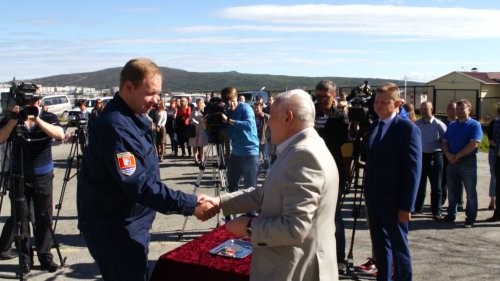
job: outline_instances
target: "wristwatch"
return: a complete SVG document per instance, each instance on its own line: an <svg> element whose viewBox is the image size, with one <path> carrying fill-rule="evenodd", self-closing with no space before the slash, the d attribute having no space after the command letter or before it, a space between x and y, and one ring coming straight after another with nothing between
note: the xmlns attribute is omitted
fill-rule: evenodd
<svg viewBox="0 0 500 281"><path fill-rule="evenodd" d="M246 226L246 231L248 236L250 237L252 236L252 232L251 223L253 219L254 218L250 218Z"/></svg>

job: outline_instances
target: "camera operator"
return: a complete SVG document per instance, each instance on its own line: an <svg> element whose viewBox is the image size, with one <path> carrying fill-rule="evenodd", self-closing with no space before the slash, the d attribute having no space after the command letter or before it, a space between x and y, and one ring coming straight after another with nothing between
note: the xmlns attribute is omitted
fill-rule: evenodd
<svg viewBox="0 0 500 281"><path fill-rule="evenodd" d="M340 203L347 179L341 151L341 147L348 139L348 131L349 121L344 111L335 106L336 85L333 81L323 80L317 84L315 93L317 100L316 107L315 128L320 136L324 141L330 152L334 158L337 166L339 177L339 191L337 203L337 210L335 214L335 221L336 231L335 233L337 245L337 261L340 274L345 274L347 269L345 263L345 233L343 221L341 216Z"/></svg>
<svg viewBox="0 0 500 281"><path fill-rule="evenodd" d="M21 245L16 245L20 254L23 258L24 263L21 268L22 273L29 273L32 262L30 255L30 237L28 216L30 204L34 207L34 231L37 253L42 269L52 272L57 271L58 265L53 262L53 257L50 251L53 242L50 230L52 213L53 172L52 151L52 139L63 140L64 132L58 120L57 116L52 113L45 111L38 115L40 104L40 96L35 96L25 101L24 107L15 104L10 116L0 120L0 142L14 138L16 133L29 140L28 144L25 139L26 149L23 160L19 159L19 147L13 146L12 151L13 158L12 165L12 172L15 176L24 168L24 187L17 186L18 182L17 178L14 179L14 185L10 188L24 188L25 200L18 200L11 205L13 210L17 206L17 221L21 222L20 231L22 238ZM14 226L6 224L4 228ZM16 195L10 193L11 199ZM20 166L24 161L24 167Z"/></svg>
<svg viewBox="0 0 500 281"><path fill-rule="evenodd" d="M244 184L245 188L254 187L257 185L257 179L259 163L259 140L257 134L257 127L255 121L255 115L251 106L245 103L238 102L237 90L233 87L227 87L222 90L221 96L222 100L228 107L227 115L221 112L223 122L227 124L226 129L232 144L232 148L227 167L227 171L228 189L230 193L238 190L238 184L240 177L244 177ZM230 220L230 217L226 217L226 220Z"/></svg>

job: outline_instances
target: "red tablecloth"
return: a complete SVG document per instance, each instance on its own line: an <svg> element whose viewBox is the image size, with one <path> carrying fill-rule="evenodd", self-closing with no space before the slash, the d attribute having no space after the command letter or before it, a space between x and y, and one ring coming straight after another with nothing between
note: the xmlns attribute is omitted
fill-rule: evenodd
<svg viewBox="0 0 500 281"><path fill-rule="evenodd" d="M223 225L206 234L183 245L161 256L156 264L152 275L150 281L197 281L201 280L232 281L248 281L250 268L251 255L241 259L236 259L210 254L209 250L215 247L230 238L235 238L235 236L228 232Z"/></svg>

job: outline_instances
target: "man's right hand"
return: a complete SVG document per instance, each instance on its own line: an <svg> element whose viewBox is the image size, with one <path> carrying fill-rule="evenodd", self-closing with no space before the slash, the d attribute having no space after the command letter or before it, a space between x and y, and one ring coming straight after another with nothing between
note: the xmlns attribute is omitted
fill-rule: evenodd
<svg viewBox="0 0 500 281"><path fill-rule="evenodd" d="M204 195L200 195L198 201L198 205L195 209L195 213L194 214L199 220L204 221L205 221L215 216L220 210L220 198L216 198Z"/></svg>
<svg viewBox="0 0 500 281"><path fill-rule="evenodd" d="M455 154L447 153L445 155L447 158L449 163L454 164L457 162L457 158Z"/></svg>

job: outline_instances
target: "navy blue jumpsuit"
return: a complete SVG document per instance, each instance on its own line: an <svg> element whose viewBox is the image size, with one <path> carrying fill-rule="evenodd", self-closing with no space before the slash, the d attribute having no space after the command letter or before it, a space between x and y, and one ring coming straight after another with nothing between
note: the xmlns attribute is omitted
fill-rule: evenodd
<svg viewBox="0 0 500 281"><path fill-rule="evenodd" d="M78 176L77 198L78 224L89 250L99 267L104 280L146 280L148 247L151 227L157 211L165 214L172 213L187 215L193 215L197 200L196 195L171 190L160 181L158 158L154 149L150 123L144 116L134 114L119 95L115 95L91 129L88 149L85 155L83 166Z"/></svg>

